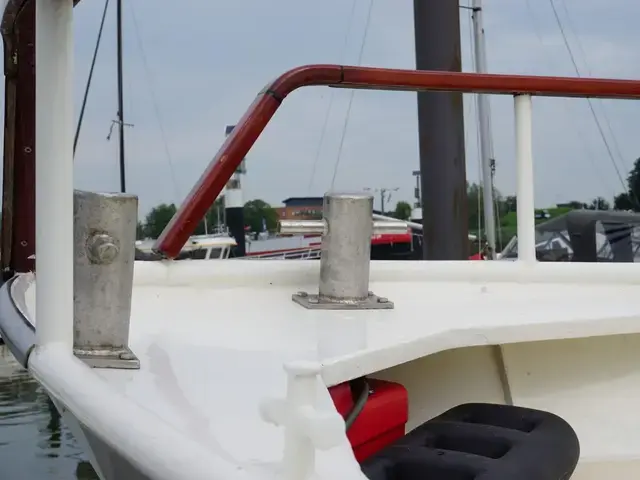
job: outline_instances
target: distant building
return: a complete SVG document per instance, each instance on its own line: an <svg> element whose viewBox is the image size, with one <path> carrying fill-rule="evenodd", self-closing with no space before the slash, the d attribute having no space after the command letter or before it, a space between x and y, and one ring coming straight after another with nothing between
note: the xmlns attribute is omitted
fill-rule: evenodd
<svg viewBox="0 0 640 480"><path fill-rule="evenodd" d="M322 218L323 197L291 197L283 200L284 207L280 207L276 208L280 219L288 219L305 220Z"/></svg>
<svg viewBox="0 0 640 480"><path fill-rule="evenodd" d="M275 208L280 219L297 219L301 220L314 219L318 219L322 218L323 212L323 197L292 197L285 199L282 203L286 206ZM373 214L381 214L379 210L374 209ZM393 214L387 211L386 215L391 215ZM421 217L417 220L421 221Z"/></svg>

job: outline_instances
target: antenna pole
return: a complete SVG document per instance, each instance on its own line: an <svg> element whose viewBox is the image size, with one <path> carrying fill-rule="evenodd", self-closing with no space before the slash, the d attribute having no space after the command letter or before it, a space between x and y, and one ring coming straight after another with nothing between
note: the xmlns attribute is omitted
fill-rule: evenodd
<svg viewBox="0 0 640 480"><path fill-rule="evenodd" d="M125 154L124 128L125 126L123 108L123 44L122 21L122 0L117 0L117 70L118 108L117 120L119 131L119 156L120 178L120 189L122 193L126 192Z"/></svg>
<svg viewBox="0 0 640 480"><path fill-rule="evenodd" d="M380 193L380 209L382 215L386 214L385 213L385 204L389 201L391 196L390 192L395 192L399 190L399 187L393 188L385 188L387 187L373 189L367 186L364 190L368 192Z"/></svg>
<svg viewBox="0 0 640 480"><path fill-rule="evenodd" d="M484 223L487 241L490 248L490 258L494 260L496 249L496 226L494 210L494 163L491 139L491 124L489 96L485 94L476 94L477 101L478 119L480 134L480 149L482 170ZM486 48L483 23L481 0L472 0L472 17L474 36L475 69L477 73L487 73L486 56Z"/></svg>

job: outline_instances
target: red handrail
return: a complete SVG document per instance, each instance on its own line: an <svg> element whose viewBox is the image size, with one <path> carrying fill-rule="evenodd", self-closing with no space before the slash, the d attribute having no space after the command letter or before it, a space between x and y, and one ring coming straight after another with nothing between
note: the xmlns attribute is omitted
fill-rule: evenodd
<svg viewBox="0 0 640 480"><path fill-rule="evenodd" d="M229 136L154 245L154 249L173 259L179 252L260 135L287 95L300 87L320 85L347 88L416 91L454 91L472 93L511 94L528 94L540 96L588 97L628 99L640 99L640 81L554 77L461 73L384 69L333 65L310 65L296 68L285 73L263 89Z"/></svg>

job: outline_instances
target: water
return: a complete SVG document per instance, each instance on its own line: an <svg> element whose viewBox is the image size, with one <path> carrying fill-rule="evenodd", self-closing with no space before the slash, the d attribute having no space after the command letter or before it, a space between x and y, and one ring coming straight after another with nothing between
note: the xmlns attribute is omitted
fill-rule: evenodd
<svg viewBox="0 0 640 480"><path fill-rule="evenodd" d="M16 479L43 480L99 480L93 469L70 432L61 422L60 416L44 392L17 363L4 345L0 345L0 478L10 480Z"/></svg>

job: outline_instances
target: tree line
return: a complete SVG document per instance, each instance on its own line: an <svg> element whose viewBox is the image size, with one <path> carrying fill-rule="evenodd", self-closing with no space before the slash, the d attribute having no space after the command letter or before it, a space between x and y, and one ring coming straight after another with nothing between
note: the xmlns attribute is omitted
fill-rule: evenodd
<svg viewBox="0 0 640 480"><path fill-rule="evenodd" d="M244 206L244 216L245 224L251 232L261 232L265 225L268 232L277 230L278 214L276 209L266 202L260 199L255 199L247 202ZM137 239L157 238L177 211L175 204L162 203L152 208L142 221L138 222L137 229ZM496 214L498 219L498 235L506 242L516 233L515 215L517 208L517 196L511 195L503 197L500 192L495 191ZM482 207L482 187L472 182L467 189L468 215L468 231L480 237L484 237L484 228L485 222ZM223 199L218 199L197 227L194 234L198 235L213 232L218 225L224 225L224 210ZM606 200L600 197L594 199L589 203L574 201L564 204L565 210L584 208L606 210L611 207ZM410 220L412 212L412 205L405 201L398 201L394 209L388 215L401 220ZM540 218L545 219L542 214Z"/></svg>
<svg viewBox="0 0 640 480"><path fill-rule="evenodd" d="M575 208L584 208L594 210L610 210L610 209L622 211L640 212L640 157L634 161L633 166L626 178L624 186L625 190L614 197L612 206L605 198L598 197L586 204L578 202L568 202Z"/></svg>
<svg viewBox="0 0 640 480"><path fill-rule="evenodd" d="M626 180L626 190L615 197L612 205L604 197L597 197L587 202L573 200L557 206L555 213L560 214L573 209L610 210L610 209L640 212L640 158L638 158ZM515 195L504 196L498 191L494 189L495 207L498 223L498 236L504 245L516 232L516 223L517 199ZM278 215L276 209L261 199L255 199L247 202L244 206L245 223L252 232L259 232L263 230L263 222L269 232L277 229ZM157 238L176 212L176 205L163 203L154 207L137 226L137 235L139 239L148 238ZM482 186L475 183L467 183L467 190L468 230L483 239L485 221L482 206ZM224 223L224 202L221 197L215 202L197 228L195 234L210 232L218 225ZM390 215L401 220L411 219L412 205L405 201L399 201ZM539 210L538 221L544 221L548 216L548 210Z"/></svg>
<svg viewBox="0 0 640 480"><path fill-rule="evenodd" d="M640 158L635 160L633 167L627 177L626 182L626 190L618 195L614 199L614 209L619 210L625 210L629 211L640 212Z"/></svg>
<svg viewBox="0 0 640 480"><path fill-rule="evenodd" d="M245 224L252 232L259 232L263 230L263 221L268 231L276 231L278 219L278 212L266 202L258 198L245 203L243 210ZM175 204L162 203L152 208L142 221L137 222L137 239L152 238L157 238L164 229L178 209ZM224 199L219 197L208 211L205 217L198 225L194 234L199 235L212 232L219 225L224 224Z"/></svg>

